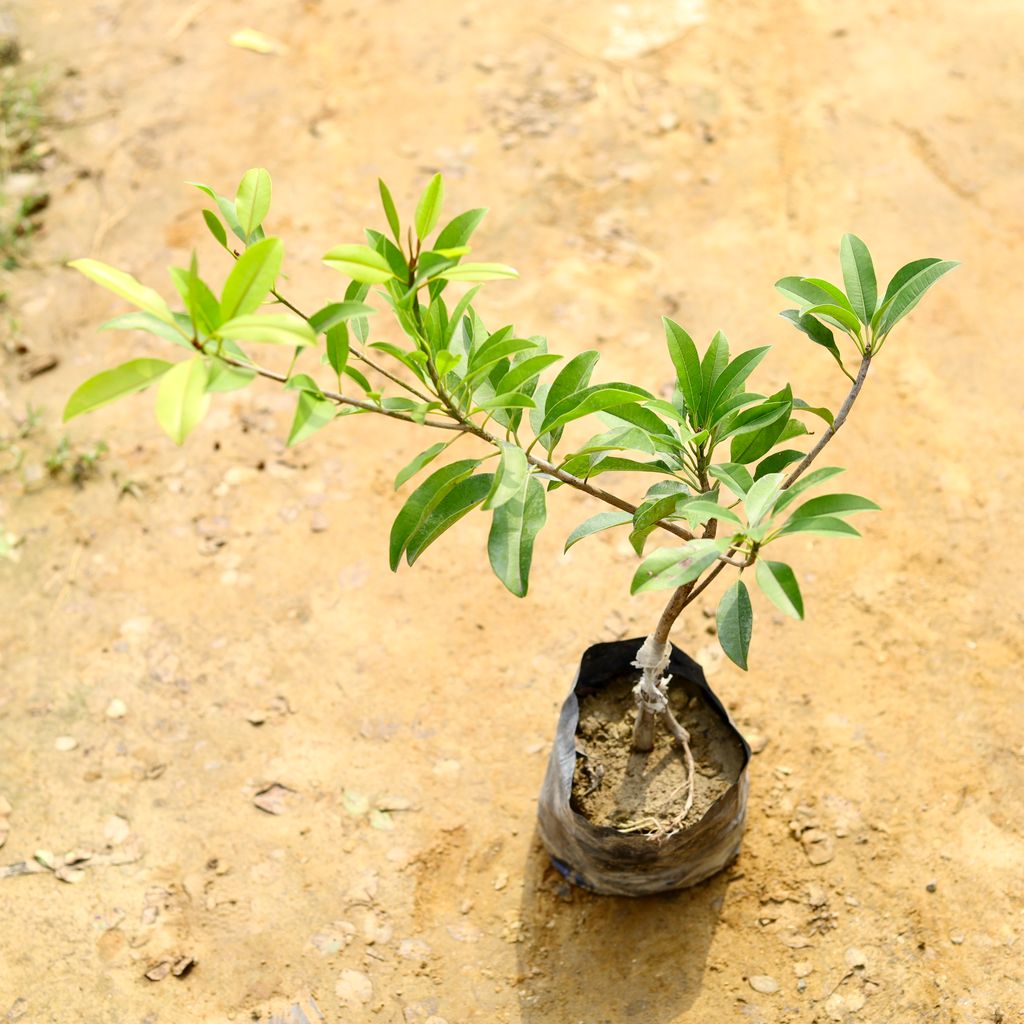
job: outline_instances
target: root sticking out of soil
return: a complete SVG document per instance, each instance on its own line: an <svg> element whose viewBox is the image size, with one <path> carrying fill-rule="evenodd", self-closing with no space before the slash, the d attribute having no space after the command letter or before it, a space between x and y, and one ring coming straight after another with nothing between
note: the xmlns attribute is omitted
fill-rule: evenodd
<svg viewBox="0 0 1024 1024"><path fill-rule="evenodd" d="M743 752L720 718L683 682L669 684L668 711L688 736L692 762L677 736L659 720L652 752L639 754L630 745L637 710L632 690L637 677L624 675L605 689L582 699L577 737L577 760L573 783L572 808L595 824L662 838L695 823L739 777Z"/></svg>

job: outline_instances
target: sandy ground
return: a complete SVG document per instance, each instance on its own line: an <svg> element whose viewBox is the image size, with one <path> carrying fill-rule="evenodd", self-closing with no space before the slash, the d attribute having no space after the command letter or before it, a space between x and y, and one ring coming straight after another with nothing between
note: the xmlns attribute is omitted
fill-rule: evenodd
<svg viewBox="0 0 1024 1024"><path fill-rule="evenodd" d="M29 403L44 407L43 442L56 442L63 399L83 377L138 351L138 342L94 328L123 307L59 264L85 254L124 266L169 294L164 269L196 247L210 269L219 262L185 178L232 188L246 166L266 164L277 185L272 227L287 239L295 297L310 303L335 293L319 255L373 221L378 173L407 207L434 169L447 172L453 207L492 205L476 252L520 267L522 282L491 290L490 318L549 333L556 351L599 345L604 375L660 386L668 376L657 317L668 310L702 339L721 326L739 347L775 341L768 384L794 377L806 398L837 404L843 378L779 319L771 281L787 272L835 273L835 245L845 229L867 238L884 270L925 254L964 261L887 347L836 453L851 486L882 502L859 543L792 542L809 621L785 624L760 605L749 675L723 663L699 613L677 630L746 733L768 741L753 763L748 841L729 872L683 895L629 902L570 891L548 867L534 837L533 810L558 706L588 643L647 632L660 596L626 597L632 559L623 539L598 538L561 557L562 538L595 508L562 490L538 549L529 600L517 603L485 569L483 516L465 525L396 577L385 565L394 470L424 444L411 428L356 419L285 452L291 403L268 387L217 401L208 423L179 451L158 434L145 397L69 425L73 442L110 444L101 479L80 490L56 482L24 495L17 474L0 477L0 520L22 540L19 562L0 561L0 791L13 807L1 864L77 848L95 854L78 875L0 878L0 1021L33 1024L206 1024L267 1020L298 1005L329 1022L592 1024L695 1022L1005 1022L1023 1020L1024 844L1020 575L1011 559L1021 543L1020 296L1024 7L1001 0L843 4L812 0L415 4L17 0L10 5L38 62L54 71L57 161L46 177L53 203L31 267L4 277L18 338L60 367L25 384L18 356L0 362L2 428ZM282 40L287 50L264 57L227 44L245 26ZM154 964L196 958L186 976L145 979ZM286 787L273 816L252 803L273 782ZM119 498L113 475L137 483L140 498Z"/></svg>

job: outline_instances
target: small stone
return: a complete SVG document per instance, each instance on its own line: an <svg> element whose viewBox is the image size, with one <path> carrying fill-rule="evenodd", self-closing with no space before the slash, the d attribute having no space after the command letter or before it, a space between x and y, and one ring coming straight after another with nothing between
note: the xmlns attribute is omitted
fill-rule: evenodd
<svg viewBox="0 0 1024 1024"><path fill-rule="evenodd" d="M327 516L321 510L317 509L312 514L310 522L311 532L318 533L327 531L330 525Z"/></svg>
<svg viewBox="0 0 1024 1024"><path fill-rule="evenodd" d="M819 866L829 863L833 859L835 851L835 845L832 836L820 829L812 828L803 832L800 836L800 840L807 858L812 865Z"/></svg>
<svg viewBox="0 0 1024 1024"><path fill-rule="evenodd" d="M106 717L112 719L121 719L127 714L127 708L123 700L119 698L114 698L109 703L105 712Z"/></svg>
<svg viewBox="0 0 1024 1024"><path fill-rule="evenodd" d="M931 893L935 893L937 890L937 882L932 881L927 883L925 887L927 892Z"/></svg>
<svg viewBox="0 0 1024 1024"><path fill-rule="evenodd" d="M777 992L779 988L779 984L773 977L765 975L756 975L748 978L748 982L753 990L759 993L768 995Z"/></svg>
<svg viewBox="0 0 1024 1024"><path fill-rule="evenodd" d="M55 867L55 859L54 854L50 851L42 849L37 849L33 855L35 860L44 867L52 871Z"/></svg>
<svg viewBox="0 0 1024 1024"><path fill-rule="evenodd" d="M866 995L862 992L857 991L849 993L845 997L847 1010L852 1013L855 1013L862 1009L866 1003Z"/></svg>
<svg viewBox="0 0 1024 1024"><path fill-rule="evenodd" d="M355 970L346 970L341 972L335 986L335 992L344 1005L350 1008L365 1006L373 997L373 985L371 979L363 972Z"/></svg>
<svg viewBox="0 0 1024 1024"><path fill-rule="evenodd" d="M266 813L277 815L283 814L287 809L287 798L296 791L277 783L273 783L257 792L252 801L255 806Z"/></svg>
<svg viewBox="0 0 1024 1024"><path fill-rule="evenodd" d="M954 933L950 935L950 939L951 943L955 945L959 945L963 944L966 936L962 933Z"/></svg>
<svg viewBox="0 0 1024 1024"><path fill-rule="evenodd" d="M246 720L252 725L257 727L262 725L267 721L266 714L261 711L251 711L246 716Z"/></svg>
<svg viewBox="0 0 1024 1024"><path fill-rule="evenodd" d="M753 754L760 754L767 746L769 742L768 738L762 734L757 732L750 732L745 735L745 739L750 747Z"/></svg>
<svg viewBox="0 0 1024 1024"><path fill-rule="evenodd" d="M834 993L825 1001L825 1010L829 1018L834 1021L841 1021L847 1013L847 1004L845 998L840 993Z"/></svg>
<svg viewBox="0 0 1024 1024"><path fill-rule="evenodd" d="M55 741L55 749L61 752L68 752L78 748L78 740L71 736L60 736Z"/></svg>
<svg viewBox="0 0 1024 1024"><path fill-rule="evenodd" d="M665 112L658 117L657 122L657 126L660 133L669 133L675 131L680 126L680 120L678 116L675 112Z"/></svg>
<svg viewBox="0 0 1024 1024"><path fill-rule="evenodd" d="M508 873L503 871L496 876L493 883L493 888L497 891L501 891L507 886L509 878Z"/></svg>
<svg viewBox="0 0 1024 1024"><path fill-rule="evenodd" d="M850 947L845 951L844 958L845 962L850 969L865 968L867 965L867 958L864 952L855 947Z"/></svg>
<svg viewBox="0 0 1024 1024"><path fill-rule="evenodd" d="M126 841L130 834L130 827L128 821L122 817L117 815L112 815L105 820L104 827L104 837L109 847L113 847L121 845Z"/></svg>
<svg viewBox="0 0 1024 1024"><path fill-rule="evenodd" d="M813 972L814 968L812 963L807 961L799 961L793 965L794 974L795 974L797 978L804 978L808 976Z"/></svg>

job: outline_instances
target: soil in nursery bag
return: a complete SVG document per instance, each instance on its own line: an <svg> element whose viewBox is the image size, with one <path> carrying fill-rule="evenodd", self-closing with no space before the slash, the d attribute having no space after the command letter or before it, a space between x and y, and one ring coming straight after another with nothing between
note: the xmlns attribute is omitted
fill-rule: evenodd
<svg viewBox="0 0 1024 1024"><path fill-rule="evenodd" d="M672 831L699 821L711 805L737 781L743 768L743 752L725 723L708 705L694 698L697 690L681 679L669 685L669 702L677 719L690 734L690 744L695 764L693 804L684 821L677 820L686 800L687 771L682 749L659 721L653 750L645 754L632 751L631 742L636 713L632 690L639 678L635 673L620 678L581 700L576 740L577 755L572 788L571 807L594 824L638 833Z"/></svg>

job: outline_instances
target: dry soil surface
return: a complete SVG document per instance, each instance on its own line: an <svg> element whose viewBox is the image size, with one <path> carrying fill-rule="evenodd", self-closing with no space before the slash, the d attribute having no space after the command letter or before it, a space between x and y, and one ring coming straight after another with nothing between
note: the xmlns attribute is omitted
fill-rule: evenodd
<svg viewBox="0 0 1024 1024"><path fill-rule="evenodd" d="M485 517L474 517L397 577L385 565L394 470L423 445L421 432L360 417L285 451L291 401L268 386L217 400L209 420L180 451L158 434L145 396L68 425L74 444L109 443L102 477L79 490L59 481L24 493L19 473L0 478L0 519L20 545L0 566L0 791L11 805L0 865L79 849L79 867L0 879L0 1021L30 1024L221 1024L302 1012L313 1022L592 1024L695 1022L1009 1022L1023 1019L1024 841L1021 646L1021 292L1024 7L1004 0L842 4L811 0L506 3L14 0L26 50L55 76L51 206L30 267L4 276L14 333L31 353L1 357L0 408L5 433L29 403L46 409L36 443L56 443L63 399L83 377L159 343L95 329L124 306L61 265L74 255L104 258L170 293L164 270L198 247L205 267L224 265L202 224L193 178L230 190L246 166L267 165L277 185L271 227L287 239L292 292L307 305L336 293L320 254L376 222L375 177L383 174L406 209L433 170L447 173L453 208L492 205L476 253L519 266L522 281L489 291L488 318L548 333L558 352L598 345L603 375L662 386L669 375L657 318L668 311L702 339L721 326L740 348L773 341L767 384L795 378L804 397L835 405L845 391L832 363L779 320L772 281L794 271L834 274L837 239L848 229L869 240L883 269L928 254L964 261L887 346L835 451L851 486L883 504L859 542L790 541L809 611L806 624L785 623L760 603L749 675L723 662L699 612L677 630L755 746L748 840L729 872L678 896L631 901L575 892L549 869L534 837L533 810L558 707L588 643L646 632L659 610L660 595L625 596L634 560L623 537L602 536L561 556L562 538L596 507L565 490L554 495L527 602L513 600L484 567ZM245 27L281 41L265 56L228 44ZM60 366L26 382L18 378L30 358L53 354Z"/></svg>

